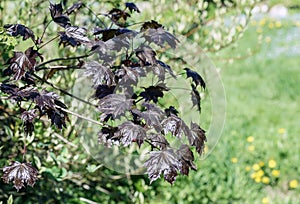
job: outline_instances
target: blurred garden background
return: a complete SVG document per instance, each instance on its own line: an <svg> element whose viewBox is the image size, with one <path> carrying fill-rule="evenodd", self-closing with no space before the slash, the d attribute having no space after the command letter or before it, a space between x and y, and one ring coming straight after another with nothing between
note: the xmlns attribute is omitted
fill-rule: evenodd
<svg viewBox="0 0 300 204"><path fill-rule="evenodd" d="M155 0L150 2L134 1L141 9L141 14L134 14L135 18L156 20L175 33L184 35L200 45L215 65L220 74L226 94L226 120L222 135L212 153L204 160L197 159L198 171L192 171L189 176L178 176L173 186L161 179L150 184L147 176L139 176L121 175L107 168L93 159L80 144L80 138L76 137L75 129L70 128L62 132L53 130L42 122L38 122L33 139L27 137L29 158L40 172L41 176L33 188L27 187L18 192L9 184L0 183L0 201L13 203L173 203L300 203L300 144L298 140L300 133L300 84L300 4L298 0L272 0L255 2L247 0L244 6L240 1L229 1L228 5L233 2L240 2L234 5L225 7L209 2L207 12L208 23L198 25L194 18L199 15L197 8L203 6L197 1L189 3L182 1ZM14 49L20 48L16 39L4 34L3 25L9 23L21 23L27 25L37 25L44 19L38 19L39 14L48 12L49 1L0 1L0 34L1 70ZM12 117L14 105L1 98L0 109L0 167L7 165L15 158L21 158L22 140L20 133L21 122ZM214 26L214 19L221 17L220 26L229 19L238 22L227 29ZM67 73L59 79L62 86L73 79L72 73ZM74 55L75 50L57 51L57 56ZM100 5L122 4L126 1L104 1ZM53 48L49 47L48 53L50 57ZM69 6L76 1L68 1ZM220 16L214 14L217 9ZM43 30L37 27L36 32ZM150 12L148 8L153 8Z"/></svg>

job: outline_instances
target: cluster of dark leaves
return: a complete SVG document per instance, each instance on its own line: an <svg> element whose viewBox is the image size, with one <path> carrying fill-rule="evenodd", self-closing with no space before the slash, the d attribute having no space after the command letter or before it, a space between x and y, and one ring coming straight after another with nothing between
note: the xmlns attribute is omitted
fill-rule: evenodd
<svg viewBox="0 0 300 204"><path fill-rule="evenodd" d="M67 113L63 109L67 109L67 106L59 100L59 96L52 92L48 92L44 90L39 92L36 88L31 86L27 86L19 88L16 84L10 84L2 83L0 87L1 91L9 95L9 99L13 100L19 103L23 101L31 101L35 104L34 108L29 110L25 110L21 109L22 115L21 113L21 118L24 122L24 129L25 133L30 134L34 131L34 119L39 118L45 115L51 120L52 125L55 125L57 128L62 129L62 127L66 127Z"/></svg>
<svg viewBox="0 0 300 204"><path fill-rule="evenodd" d="M158 103L170 89L165 83L166 73L176 79L176 76L168 64L160 60L158 54L152 47L154 45L164 48L176 48L179 41L174 35L170 33L160 24L153 20L143 23L138 31L128 29L127 20L133 12L141 12L134 3L127 2L124 9L114 8L105 15L115 25L103 28L95 27L92 34L95 38L91 39L87 29L76 25L72 25L69 16L85 6L81 1L64 10L62 4L50 4L50 13L53 21L65 30L58 32L60 39L59 45L75 47L81 45L91 48L91 53L99 55L99 60L84 62L85 75L91 78L95 92L94 96L98 103L98 109L100 113L100 121L104 124L98 134L98 142L107 146L118 145L128 146L135 142L139 147L144 144L149 144L152 150L149 155L149 159L144 163L151 182L159 178L161 173L168 182L173 183L179 173L188 175L190 169L196 170L192 148L194 146L198 154L202 155L206 139L205 132L198 124L192 123L188 126L179 116L180 114L173 105L163 110ZM8 60L8 68L3 72L14 80L23 80L28 84L20 88L16 85L11 83L3 83L0 88L2 92L8 94L9 98L19 103L23 101L31 101L36 105L28 110L21 109L21 118L24 122L24 129L27 134L31 134L34 130L34 120L43 116L48 116L52 124L61 129L66 126L67 114L64 109L68 108L59 99L57 94L43 90L39 91L35 88L31 75L35 70L38 58L43 61L41 54L32 47L23 52L14 52L14 56ZM186 77L192 79L191 85L192 103L201 111L201 98L197 87L207 88L203 79L197 72L185 67ZM6 182L13 180L16 188L20 189L24 182L33 185L35 181L33 174L25 179L10 175L10 169L17 165L23 171L27 170L33 172L27 165L16 163L11 167L6 167L4 178ZM30 38L34 39L34 33L24 25L15 24L6 26L7 32L14 36L23 36L23 40ZM183 144L177 149L171 146L166 138L168 134L180 139L185 136L188 140L188 144ZM142 77L148 77L151 72L157 79L157 83L146 87L136 88ZM108 121L121 120L125 118L127 120L114 128ZM136 47L131 46L136 38L142 42Z"/></svg>
<svg viewBox="0 0 300 204"><path fill-rule="evenodd" d="M206 140L205 131L201 129L199 125L192 123L190 127L178 116L178 112L175 107L171 106L163 111L158 104L160 98L164 98L164 93L171 89L165 84L166 72L176 79L176 76L169 65L164 62L159 60L156 51L150 46L153 44L163 47L175 48L179 41L171 34L164 29L162 25L153 20L143 23L139 31L130 30L119 25L119 20L126 21L130 14L123 10L115 8L108 13L112 21L121 28L98 28L94 29L94 35L99 37L94 45L92 49L100 54L100 61L88 61L84 66L86 75L91 78L93 82L93 86L96 90L94 96L99 99L98 108L101 114L100 120L105 123L111 120L119 120L126 117L127 121L118 126L114 127L108 125L104 125L98 134L98 142L108 147L115 145L120 145L127 146L135 142L139 147L145 143L150 144L152 151L149 159L144 163L151 182L157 179L162 173L168 182L173 183L179 173L188 175L190 169L196 170L194 163L194 157L191 147L194 146L198 154L202 155ZM194 106L200 111L200 95L197 89L198 84L205 90L205 83L202 77L196 72L186 68L186 72L187 78L192 78L192 101ZM157 76L158 84L144 87L139 91L134 90L138 83L142 77L147 77L150 72ZM165 137L169 134L180 139L184 136L188 138L188 144L184 144L178 149L172 148ZM123 50L126 54L119 64L109 59L115 59L111 52L117 53ZM140 44L137 48L130 47L130 41L133 41L136 37L144 39L144 42ZM130 11L140 11L134 4L127 4L125 5ZM121 48L117 48L114 44L122 44Z"/></svg>
<svg viewBox="0 0 300 204"><path fill-rule="evenodd" d="M194 156L190 148L193 145L200 156L203 152L206 140L205 131L198 125L192 122L190 127L179 117L172 112L177 113L179 112L173 107L164 112L153 100L150 101L148 97L143 98L142 108L138 109L133 104L135 99L127 99L124 95L118 94L109 94L100 100L99 105L99 110L105 117L110 116L111 120L119 119L127 113L131 114L131 120L123 123L117 127L104 126L98 134L98 141L106 146L119 145L127 146L133 143L137 143L140 147L146 140L153 150L150 154L150 158L144 163L151 182L155 180L162 174L164 174L164 178L170 183L174 182L178 172L188 175L189 169L196 170L194 163L193 165ZM184 136L188 137L188 145L184 144L175 152L165 137L169 134L180 139ZM156 91L154 86L152 87L155 91L153 96L155 96L157 91L160 92L160 86ZM151 92L147 94L151 97Z"/></svg>

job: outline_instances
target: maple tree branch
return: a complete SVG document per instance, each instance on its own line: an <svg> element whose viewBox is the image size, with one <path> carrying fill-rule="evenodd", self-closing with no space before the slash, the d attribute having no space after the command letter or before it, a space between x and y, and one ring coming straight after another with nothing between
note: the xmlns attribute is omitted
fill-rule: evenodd
<svg viewBox="0 0 300 204"><path fill-rule="evenodd" d="M59 134L54 132L53 135L67 144L73 147L78 148L78 146L73 143L69 141Z"/></svg>
<svg viewBox="0 0 300 204"><path fill-rule="evenodd" d="M33 76L39 80L49 85L55 89L66 95L67 95L79 101L91 106L96 107L98 107L94 104L90 103L90 102L80 98L68 92L67 91L60 88L48 81L44 79L43 79L37 75L33 73L32 76Z"/></svg>
<svg viewBox="0 0 300 204"><path fill-rule="evenodd" d="M64 57L52 59L42 63L36 66L35 70L38 71L40 70L40 68L47 64L51 63L52 62L61 61L76 60L76 59L78 60L84 58L86 58L92 55L92 53L88 54L79 56L71 57Z"/></svg>
<svg viewBox="0 0 300 204"><path fill-rule="evenodd" d="M37 70L43 70L54 69L61 70L76 69L85 69L79 66L73 65L67 66L59 65L57 66L42 67L41 67Z"/></svg>
<svg viewBox="0 0 300 204"><path fill-rule="evenodd" d="M97 121L90 118L86 117L74 112L67 109L65 109L59 106L55 106L58 108L62 110L67 113L68 113L77 117L85 120L98 125L103 126L103 124Z"/></svg>

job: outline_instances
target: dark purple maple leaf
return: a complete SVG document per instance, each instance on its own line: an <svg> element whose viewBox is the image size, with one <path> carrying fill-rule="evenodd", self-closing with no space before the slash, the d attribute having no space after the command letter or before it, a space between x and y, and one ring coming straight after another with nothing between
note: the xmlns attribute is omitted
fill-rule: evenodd
<svg viewBox="0 0 300 204"><path fill-rule="evenodd" d="M126 2L125 5L125 7L129 9L132 14L132 11L136 11L136 12L140 13L140 11L136 5L134 3L130 2Z"/></svg>
<svg viewBox="0 0 300 204"><path fill-rule="evenodd" d="M153 20L145 22L144 22L142 26L141 31L149 29L157 29L163 27L162 24L160 24L157 22Z"/></svg>
<svg viewBox="0 0 300 204"><path fill-rule="evenodd" d="M206 85L202 77L196 72L188 68L184 68L184 69L186 72L187 78L189 78L189 77L193 79L191 80L195 83L196 87L199 85L204 89L206 88Z"/></svg>
<svg viewBox="0 0 300 204"><path fill-rule="evenodd" d="M56 102L59 98L59 97L56 93L52 92L49 92L45 90L42 90L34 99L34 100L38 107L42 109L47 107L48 108L54 109L56 105L55 100Z"/></svg>
<svg viewBox="0 0 300 204"><path fill-rule="evenodd" d="M181 164L180 172L185 175L187 175L189 174L189 170L190 168L195 171L196 171L196 167L194 163L193 164L194 158L193 152L190 149L188 145L184 144L182 144L178 150L176 152L179 159L179 161Z"/></svg>
<svg viewBox="0 0 300 204"><path fill-rule="evenodd" d="M98 141L100 144L104 144L107 147L112 147L113 144L117 144L118 142L118 140L114 140L113 137L118 130L118 128L116 127L109 126L105 127L102 127L100 131L98 133Z"/></svg>
<svg viewBox="0 0 300 204"><path fill-rule="evenodd" d="M68 16L64 15L63 14L63 10L62 5L61 3L57 4L52 4L50 1L50 7L49 7L52 19L54 22L63 27L70 26L71 24L70 25L70 20Z"/></svg>
<svg viewBox="0 0 300 204"><path fill-rule="evenodd" d="M38 170L35 168L29 163L21 163L17 161L16 161L11 164L12 165L6 166L2 169L4 173L2 177L4 183L8 183L11 181L13 181L14 187L19 191L24 185L25 184L29 185L33 187L37 179L38 174Z"/></svg>
<svg viewBox="0 0 300 204"><path fill-rule="evenodd" d="M140 118L144 119L146 123L149 127L153 127L157 132L161 132L162 129L161 122L163 118L164 114L161 110L157 108L158 109L151 109L144 111L143 112L136 109L134 109L131 111L140 117Z"/></svg>
<svg viewBox="0 0 300 204"><path fill-rule="evenodd" d="M158 27L160 28L154 29L152 28L143 30L143 36L146 40L146 41L150 43L154 43L159 46L163 48L165 47L165 44L168 44L171 48L175 49L179 41L176 37L167 31L162 27Z"/></svg>
<svg viewBox="0 0 300 204"><path fill-rule="evenodd" d="M140 61L141 66L144 66L148 64L149 63L151 65L155 65L157 63L156 56L155 58L156 54L156 53L151 47L147 46L143 46L139 47L136 51L136 53L135 53L137 57Z"/></svg>
<svg viewBox="0 0 300 204"><path fill-rule="evenodd" d="M175 153L172 149L167 149L159 151L154 151L150 152L150 157L144 164L147 170L146 173L147 173L151 183L159 178L161 174L163 174L165 179L166 180L170 183L172 184L175 180L177 175L177 170L178 172L181 168L181 164L178 159L176 154Z"/></svg>
<svg viewBox="0 0 300 204"><path fill-rule="evenodd" d="M115 85L115 81L114 79L115 77L113 73L110 69L110 68L99 63L95 61L88 61L84 66L86 70L85 73L86 76L91 76L93 81L94 87L96 87L99 85L109 85L107 86Z"/></svg>
<svg viewBox="0 0 300 204"><path fill-rule="evenodd" d="M7 33L11 35L16 37L20 35L23 37L23 40L28 40L26 39L31 38L34 42L35 38L33 31L27 27L21 24L7 24L3 26L6 29Z"/></svg>
<svg viewBox="0 0 300 204"><path fill-rule="evenodd" d="M83 6L84 5L82 1L78 1L80 2L75 3L70 7L67 9L65 13L68 15L69 15L74 12L74 13L81 9Z"/></svg>
<svg viewBox="0 0 300 204"><path fill-rule="evenodd" d="M163 97L164 95L163 91L167 91L170 90L164 85L166 84L159 84L155 86L150 86L146 88L144 88L144 91L140 93L140 96L145 99L146 102L150 101L154 101L152 102L157 103L159 97Z"/></svg>
<svg viewBox="0 0 300 204"><path fill-rule="evenodd" d="M172 115L178 116L178 112L179 113L174 106L169 106L169 108L167 108L164 110L167 117L171 116Z"/></svg>
<svg viewBox="0 0 300 204"><path fill-rule="evenodd" d="M39 94L38 90L34 87L28 86L30 87L24 87L20 88L13 84L1 84L1 91L3 91L5 93L9 94L9 99L20 102L21 101L25 101L32 100Z"/></svg>
<svg viewBox="0 0 300 204"><path fill-rule="evenodd" d="M191 146L195 146L198 153L200 156L203 153L205 145L206 140L207 141L206 137L205 132L198 124L191 122L191 135L188 139Z"/></svg>
<svg viewBox="0 0 300 204"><path fill-rule="evenodd" d="M117 25L119 26L123 26L124 22L126 22L127 18L131 16L130 14L123 10L117 8L113 8L113 9L109 11L108 15L113 22Z"/></svg>
<svg viewBox="0 0 300 204"><path fill-rule="evenodd" d="M23 120L24 124L24 132L28 134L29 135L31 135L32 134L34 130L34 126L33 121L37 116L36 111L36 109L34 109L32 110L24 111L21 115L21 119Z"/></svg>
<svg viewBox="0 0 300 204"><path fill-rule="evenodd" d="M118 138L122 145L127 146L131 144L132 142L136 142L138 145L140 147L146 137L146 132L144 128L139 125L137 125L130 121L126 121L128 122L125 122L118 127L118 131L116 132L114 137L111 139L115 139Z"/></svg>
<svg viewBox="0 0 300 204"><path fill-rule="evenodd" d="M21 52L14 52L14 56L8 60L9 67L8 67L14 75L13 74L13 79L18 80L25 76L26 72L27 71L34 70L34 69L36 65L36 59L38 56L41 60L42 61L43 59L38 51L34 50L32 46L25 51L25 53Z"/></svg>
<svg viewBox="0 0 300 204"><path fill-rule="evenodd" d="M113 115L111 116L115 119L118 118L123 115L124 115L126 111L130 110L132 105L132 101L131 99L127 99L125 95L117 94L111 94L106 96L100 100L98 108L101 113L107 115Z"/></svg>
<svg viewBox="0 0 300 204"><path fill-rule="evenodd" d="M95 98L100 99L104 98L104 97L113 93L114 93L116 86L112 85L113 86L103 85L99 85L96 87L96 91L94 95Z"/></svg>
<svg viewBox="0 0 300 204"><path fill-rule="evenodd" d="M164 134L168 134L170 132L172 135L177 137L180 138L184 135L189 138L191 137L191 131L189 128L182 119L175 115L171 114L170 116L162 121L163 130Z"/></svg>
<svg viewBox="0 0 300 204"><path fill-rule="evenodd" d="M193 104L193 108L195 105L200 113L201 113L201 98L200 94L196 88L197 87L193 84L191 84L192 86L191 99Z"/></svg>
<svg viewBox="0 0 300 204"><path fill-rule="evenodd" d="M177 78L173 72L170 66L167 64L159 60L157 60L157 63L166 70L167 70L172 77L176 79Z"/></svg>
<svg viewBox="0 0 300 204"><path fill-rule="evenodd" d="M147 134L147 140L149 140L152 146L152 147L159 148L159 150L163 150L166 149L167 146L169 146L169 144L165 137L164 136L164 135L156 133L149 133L151 134Z"/></svg>

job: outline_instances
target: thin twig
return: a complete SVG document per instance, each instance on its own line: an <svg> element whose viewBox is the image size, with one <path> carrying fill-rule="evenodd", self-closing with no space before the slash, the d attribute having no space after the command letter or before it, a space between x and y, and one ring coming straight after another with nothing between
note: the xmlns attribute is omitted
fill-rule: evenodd
<svg viewBox="0 0 300 204"><path fill-rule="evenodd" d="M99 203L92 201L86 198L80 197L80 201L82 201L89 204L99 204ZM109 194L108 190L107 193L108 194ZM106 191L106 190L105 189L105 191Z"/></svg>
<svg viewBox="0 0 300 204"><path fill-rule="evenodd" d="M34 69L38 71L40 67L42 67L52 62L61 61L73 60L78 59L76 60L88 57L92 55L92 53L84 55L81 56L69 57L67 57L57 58L49 60L40 64L36 66L37 67Z"/></svg>
<svg viewBox="0 0 300 204"><path fill-rule="evenodd" d="M42 67L39 68L39 70L43 70L54 69L62 70L75 69L83 69L82 67L74 65L66 66L61 65L57 65L57 66Z"/></svg>
<svg viewBox="0 0 300 204"><path fill-rule="evenodd" d="M45 27L44 26L44 30L40 39L42 41L43 38L46 30L48 26L49 26L52 21L53 20L49 21Z"/></svg>
<svg viewBox="0 0 300 204"><path fill-rule="evenodd" d="M71 142L66 139L62 136L57 133L54 133L53 135L67 144L73 147L78 148L78 146Z"/></svg>
<svg viewBox="0 0 300 204"><path fill-rule="evenodd" d="M67 91L60 88L56 86L50 82L44 79L43 79L37 75L33 73L32 76L33 76L39 80L49 85L55 89L63 93L64 94L69 96L75 99L91 106L96 107L98 107L94 104L90 103L90 102L80 98L68 92Z"/></svg>
<svg viewBox="0 0 300 204"><path fill-rule="evenodd" d="M57 35L57 36L51 39L42 45L37 49L39 49L43 48L45 46L59 37L59 35Z"/></svg>
<svg viewBox="0 0 300 204"><path fill-rule="evenodd" d="M103 20L99 18L97 14L95 13L94 12L94 11L84 4L83 5L87 10L88 8L88 11L92 13L100 22L106 29L107 27Z"/></svg>
<svg viewBox="0 0 300 204"><path fill-rule="evenodd" d="M103 124L97 121L87 117L80 115L77 113L71 111L67 109L65 109L59 106L56 107L64 111L65 112L75 116L82 119L86 120L90 122L98 125L103 126Z"/></svg>

